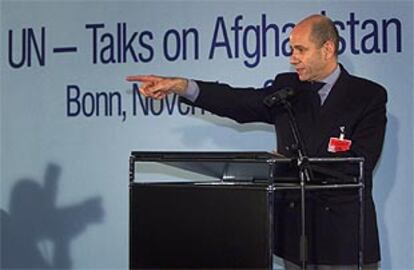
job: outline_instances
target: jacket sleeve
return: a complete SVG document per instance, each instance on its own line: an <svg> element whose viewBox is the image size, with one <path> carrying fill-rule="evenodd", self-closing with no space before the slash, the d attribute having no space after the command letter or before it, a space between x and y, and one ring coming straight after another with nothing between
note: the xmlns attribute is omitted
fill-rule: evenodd
<svg viewBox="0 0 414 270"><path fill-rule="evenodd" d="M273 123L272 115L270 109L263 103L263 99L273 91L274 91L272 87L262 88L257 89L253 88L238 88L232 87L226 84L211 82L195 81L201 90L196 100L192 102L184 98L179 98L182 102L199 107L220 116L229 118L241 123L258 122Z"/></svg>

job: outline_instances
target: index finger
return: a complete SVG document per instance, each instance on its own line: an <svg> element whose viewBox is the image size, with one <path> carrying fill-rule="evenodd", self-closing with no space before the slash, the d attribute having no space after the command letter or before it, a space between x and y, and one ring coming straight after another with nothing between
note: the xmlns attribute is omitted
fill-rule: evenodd
<svg viewBox="0 0 414 270"><path fill-rule="evenodd" d="M131 75L126 77L126 80L131 82L135 81L144 82L155 82L161 80L161 77L156 76L152 75Z"/></svg>

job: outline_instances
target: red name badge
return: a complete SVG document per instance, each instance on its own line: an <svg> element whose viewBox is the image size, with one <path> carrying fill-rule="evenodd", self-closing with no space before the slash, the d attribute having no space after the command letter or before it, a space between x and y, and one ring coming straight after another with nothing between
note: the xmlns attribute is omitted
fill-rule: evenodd
<svg viewBox="0 0 414 270"><path fill-rule="evenodd" d="M331 137L329 141L328 150L328 152L336 153L339 152L344 152L350 150L350 149L352 142L351 140L343 139L339 138Z"/></svg>

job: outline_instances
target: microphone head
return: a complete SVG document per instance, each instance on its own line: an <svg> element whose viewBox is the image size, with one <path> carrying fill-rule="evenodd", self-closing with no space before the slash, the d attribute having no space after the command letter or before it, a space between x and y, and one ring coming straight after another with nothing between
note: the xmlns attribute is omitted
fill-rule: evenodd
<svg viewBox="0 0 414 270"><path fill-rule="evenodd" d="M294 90L290 87L286 87L275 91L275 92L265 97L263 101L265 105L269 107L273 107L275 105L279 105L284 103L289 99L295 95L295 94Z"/></svg>

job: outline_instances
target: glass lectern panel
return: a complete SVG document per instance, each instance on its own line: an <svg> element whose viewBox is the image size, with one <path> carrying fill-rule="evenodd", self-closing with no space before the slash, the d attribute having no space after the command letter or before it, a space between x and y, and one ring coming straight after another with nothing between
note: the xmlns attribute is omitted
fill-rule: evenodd
<svg viewBox="0 0 414 270"><path fill-rule="evenodd" d="M285 176L287 171L292 171L292 160L267 152L132 152L134 171L139 172L133 179L138 182L147 181L153 182L158 180L163 181L173 181L177 180L192 181L196 182L201 181L245 181L256 182L267 181L272 177L276 176L280 177Z"/></svg>

